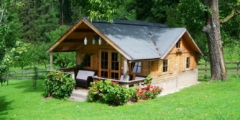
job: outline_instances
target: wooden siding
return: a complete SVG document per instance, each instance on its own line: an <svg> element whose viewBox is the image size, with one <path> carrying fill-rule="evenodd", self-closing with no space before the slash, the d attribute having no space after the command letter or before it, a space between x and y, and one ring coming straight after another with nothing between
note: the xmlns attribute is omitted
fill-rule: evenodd
<svg viewBox="0 0 240 120"><path fill-rule="evenodd" d="M150 70L144 70L147 71L152 71L148 73L153 76L154 79L152 80L167 80L172 78L176 78L179 75L183 73L183 75L185 71L195 71L193 70L197 69L197 53L194 52L188 44L185 39L181 38L180 41L180 48L176 48L176 46L175 45L165 58L167 61L168 59L168 70L167 72L163 72L163 60L161 60L149 62L150 65L151 63L151 67ZM190 57L190 67L188 68L186 68L186 61L187 57ZM148 69L146 67L142 69Z"/></svg>
<svg viewBox="0 0 240 120"><path fill-rule="evenodd" d="M103 44L99 45L97 40L95 40L95 44L92 44L92 39L88 39L87 45L82 46L81 49L77 50L76 53L77 51L76 57L77 61L76 59L76 64L79 65L81 64L83 59L86 53L87 54L92 54L91 59L91 66L89 67L84 67L84 69L89 69L96 70L98 71L97 75L100 76L100 72L101 70L100 66L101 60L100 61L101 51L113 52L117 52L111 45L107 44L107 42L102 39L102 43ZM123 63L123 58L122 60L123 56L121 55L120 54L120 58L119 62L120 61L119 73L122 74L122 68L121 70Z"/></svg>
<svg viewBox="0 0 240 120"><path fill-rule="evenodd" d="M164 58L168 60L168 66L169 68L167 72L163 72L163 60L153 61L148 64L152 64L150 75L151 74L153 78L152 84L155 85L160 86L164 88L164 90L162 94L169 93L177 91L182 88L195 84L197 84L198 78L197 60L197 55L198 55L190 46L186 41L184 38L179 39L181 40L180 46L181 51L177 50L180 48L173 47L169 54ZM186 61L187 57L190 57L190 68L186 68Z"/></svg>

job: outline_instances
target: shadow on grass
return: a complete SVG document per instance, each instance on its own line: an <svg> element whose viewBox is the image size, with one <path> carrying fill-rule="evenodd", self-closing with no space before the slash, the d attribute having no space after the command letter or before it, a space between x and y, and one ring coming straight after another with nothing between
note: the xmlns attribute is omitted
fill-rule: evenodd
<svg viewBox="0 0 240 120"><path fill-rule="evenodd" d="M210 76L209 75L205 75L203 76L199 76L198 79L199 82L209 82L210 80Z"/></svg>
<svg viewBox="0 0 240 120"><path fill-rule="evenodd" d="M5 96L0 96L0 120L4 120L8 118L6 118L8 115L8 110L9 110L13 109L8 106L13 102L11 101L6 101L6 100Z"/></svg>
<svg viewBox="0 0 240 120"><path fill-rule="evenodd" d="M34 86L34 81L32 80L18 80L20 81L16 84L14 84L15 88L16 88L23 91L24 92L39 92L43 93L44 92L43 85L43 80L37 80L36 86L36 90ZM10 84L11 86L11 82L10 80Z"/></svg>

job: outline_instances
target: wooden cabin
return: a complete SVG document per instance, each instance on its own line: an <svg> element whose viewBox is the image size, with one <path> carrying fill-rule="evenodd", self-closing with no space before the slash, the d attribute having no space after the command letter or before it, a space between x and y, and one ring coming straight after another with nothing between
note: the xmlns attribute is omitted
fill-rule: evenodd
<svg viewBox="0 0 240 120"><path fill-rule="evenodd" d="M46 51L50 53L57 52L76 52L76 66L82 63L85 56L85 69L96 70L97 72L97 76L119 80L121 75L132 75L134 80L134 76L139 75L146 76L151 74L152 78L152 84L160 86L164 88L164 91L168 91L168 92L191 85L196 84L198 80L198 54L202 55L202 53L188 32L185 28L170 28L162 24L137 21L116 20L111 23L100 21L95 21L91 22L86 18L82 18Z"/></svg>

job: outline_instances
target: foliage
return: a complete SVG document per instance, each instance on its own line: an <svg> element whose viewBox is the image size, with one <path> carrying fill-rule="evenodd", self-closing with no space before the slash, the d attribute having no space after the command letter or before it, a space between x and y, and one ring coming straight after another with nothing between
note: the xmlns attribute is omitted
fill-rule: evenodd
<svg viewBox="0 0 240 120"><path fill-rule="evenodd" d="M48 40L49 42L51 43L46 46L50 47L50 45L51 45L63 35L69 28L69 27L65 25L62 25L53 30L49 32L45 33L45 35L47 39L47 42Z"/></svg>
<svg viewBox="0 0 240 120"><path fill-rule="evenodd" d="M67 68L69 66L74 66L76 62L75 61L75 53L69 52L67 53L54 53L54 59L53 57L54 61L54 64L60 67L61 68Z"/></svg>
<svg viewBox="0 0 240 120"><path fill-rule="evenodd" d="M6 74L9 66L12 61L10 54L11 49L15 46L16 41L19 40L20 35L21 31L21 26L19 22L17 17L16 12L17 9L22 6L21 2L10 0L4 0L0 1L0 75L2 76ZM1 80L4 81L6 80Z"/></svg>
<svg viewBox="0 0 240 120"><path fill-rule="evenodd" d="M144 81L144 84L149 85L151 85L152 79L151 74L149 74Z"/></svg>
<svg viewBox="0 0 240 120"><path fill-rule="evenodd" d="M24 5L25 6L18 10L18 15L19 19L23 26L22 29L24 31L21 36L21 38L25 41L32 43L41 42L49 42L46 38L45 33L49 32L57 28L59 25L57 24L59 19L58 18L57 16L59 16L58 7L57 0L40 1L32 0L22 0L22 1Z"/></svg>
<svg viewBox="0 0 240 120"><path fill-rule="evenodd" d="M138 88L136 90L137 98L140 99L146 100L151 99L153 99L157 97L157 95L158 95L162 92L163 88L161 88L158 86L151 86L150 84L148 85L146 86L148 87Z"/></svg>
<svg viewBox="0 0 240 120"><path fill-rule="evenodd" d="M37 84L37 80L39 77L38 68L36 67L34 67L34 72L33 81L33 85L36 90Z"/></svg>
<svg viewBox="0 0 240 120"><path fill-rule="evenodd" d="M68 75L58 71L56 72L52 71L48 73L44 81L44 83L43 85L45 90L44 95L44 97L54 97L62 99L62 98L66 99L67 98L71 95L72 91L74 88L75 84L75 80L74 80Z"/></svg>
<svg viewBox="0 0 240 120"><path fill-rule="evenodd" d="M136 16L137 17L135 6L136 8L136 1L130 0L124 0L118 7L115 13L114 15L113 13L113 18L116 19L131 20L136 20Z"/></svg>
<svg viewBox="0 0 240 120"><path fill-rule="evenodd" d="M28 50L30 48L30 44L29 43L25 43L20 41L17 41L15 46L16 47L11 50L12 56L14 60L13 63L16 66L14 67L19 66L22 68L22 71L24 67L30 64L31 58L32 57L30 57L32 53L29 53Z"/></svg>
<svg viewBox="0 0 240 120"><path fill-rule="evenodd" d="M101 81L96 80L96 81L91 83L91 86L88 92L88 101L93 102L97 101L105 103L112 105L121 105L125 104L129 101L136 102L141 99L143 100L152 99L156 98L162 91L163 89L157 86L152 86L149 84L145 87L142 88L138 87L126 88L122 86L119 85L118 82L113 82L110 80L99 80Z"/></svg>
<svg viewBox="0 0 240 120"><path fill-rule="evenodd" d="M90 6L91 4L91 9L89 9L90 20L93 21L94 19L105 20L112 22L114 17L113 17L116 12L118 7L119 7L120 4L121 6L121 0L109 1L110 0L104 1L106 0L89 0Z"/></svg>
<svg viewBox="0 0 240 120"><path fill-rule="evenodd" d="M73 24L76 23L79 19L85 16L87 16L88 11L89 7L89 3L88 0L71 0L71 12L66 13L68 12L65 13L68 14L72 14L70 15L71 17L71 21L72 19L71 23Z"/></svg>
<svg viewBox="0 0 240 120"><path fill-rule="evenodd" d="M131 97L129 93L127 88L119 85L117 82L113 82L110 80L104 80L98 81L98 80L96 81L91 83L91 86L88 92L88 101L93 102L97 101L105 103L112 105L122 105L127 103L127 102L130 98Z"/></svg>
<svg viewBox="0 0 240 120"><path fill-rule="evenodd" d="M76 68L81 69L83 69L88 59L88 58L92 56L92 54L85 54L81 64L76 66Z"/></svg>

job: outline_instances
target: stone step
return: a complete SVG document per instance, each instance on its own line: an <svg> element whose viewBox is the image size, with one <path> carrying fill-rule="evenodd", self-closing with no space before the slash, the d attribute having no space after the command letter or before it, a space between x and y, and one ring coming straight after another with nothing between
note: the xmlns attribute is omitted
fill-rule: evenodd
<svg viewBox="0 0 240 120"><path fill-rule="evenodd" d="M69 100L74 101L80 101L78 102L86 101L87 100L88 90L84 89L74 89L71 96L70 95Z"/></svg>
<svg viewBox="0 0 240 120"><path fill-rule="evenodd" d="M70 95L69 100L78 102L82 102L87 100L87 98L79 97L71 96Z"/></svg>

